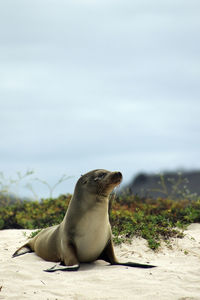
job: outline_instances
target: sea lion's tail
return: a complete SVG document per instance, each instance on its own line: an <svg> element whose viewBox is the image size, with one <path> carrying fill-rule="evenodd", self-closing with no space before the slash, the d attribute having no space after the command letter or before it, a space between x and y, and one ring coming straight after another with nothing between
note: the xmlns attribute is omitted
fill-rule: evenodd
<svg viewBox="0 0 200 300"><path fill-rule="evenodd" d="M21 255L25 255L24 254L33 252L33 251L30 246L29 243L26 243L26 244L22 246L17 250L16 250L12 256L13 258Z"/></svg>

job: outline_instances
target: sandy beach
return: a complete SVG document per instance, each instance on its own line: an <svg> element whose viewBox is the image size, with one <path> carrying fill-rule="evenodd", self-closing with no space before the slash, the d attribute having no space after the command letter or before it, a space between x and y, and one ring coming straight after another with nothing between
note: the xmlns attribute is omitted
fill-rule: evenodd
<svg viewBox="0 0 200 300"><path fill-rule="evenodd" d="M97 299L102 300L109 299L159 299L161 300L166 299L193 300L200 299L200 224L192 224L187 228L184 239L173 239L171 243L172 249L163 244L158 252L154 252L148 248L145 240L138 238L134 238L131 244L125 244L115 247L117 257L124 261L131 261L143 263L149 262L157 266L155 269L140 269L121 266L111 266L101 261L90 264L83 264L78 272L64 272L60 271L53 273L47 273L42 270L51 267L53 263L44 261L33 253L24 255L16 258L11 258L13 252L27 240L25 233L29 234L31 230L0 230L0 299L44 299L54 300L58 299L89 300Z"/></svg>

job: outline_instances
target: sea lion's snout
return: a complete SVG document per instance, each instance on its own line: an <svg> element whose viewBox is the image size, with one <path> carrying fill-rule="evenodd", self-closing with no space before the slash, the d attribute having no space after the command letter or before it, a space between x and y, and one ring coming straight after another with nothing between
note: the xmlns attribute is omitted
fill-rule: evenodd
<svg viewBox="0 0 200 300"><path fill-rule="evenodd" d="M113 183L120 183L122 181L122 177L123 177L121 172L114 172L112 176L112 179Z"/></svg>

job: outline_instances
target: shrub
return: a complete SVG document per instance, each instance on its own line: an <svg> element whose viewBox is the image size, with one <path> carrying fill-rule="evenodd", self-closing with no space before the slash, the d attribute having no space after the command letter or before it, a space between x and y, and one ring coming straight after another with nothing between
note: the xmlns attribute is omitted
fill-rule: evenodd
<svg viewBox="0 0 200 300"><path fill-rule="evenodd" d="M176 201L168 199L159 199L155 200L149 199L140 199L136 197L123 195L112 201L112 207L110 210L110 221L112 226L113 238L115 243L120 243L124 241L129 241L134 236L140 236L146 239L150 248L156 250L160 245L161 239L167 241L172 237L182 237L183 233L182 230L189 224L193 222L200 222L200 201L191 202L187 199ZM72 195L63 195L55 199L44 199L40 202L36 201L25 201L6 206L0 207L0 229L20 228L33 229L43 228L57 224L59 224L63 219Z"/></svg>
<svg viewBox="0 0 200 300"><path fill-rule="evenodd" d="M61 222L64 216L71 198L71 195L63 195L55 199L44 199L40 202L36 201L24 201L19 204L15 204L8 206L4 207L0 207L0 223L1 229L20 228L33 229L47 227Z"/></svg>

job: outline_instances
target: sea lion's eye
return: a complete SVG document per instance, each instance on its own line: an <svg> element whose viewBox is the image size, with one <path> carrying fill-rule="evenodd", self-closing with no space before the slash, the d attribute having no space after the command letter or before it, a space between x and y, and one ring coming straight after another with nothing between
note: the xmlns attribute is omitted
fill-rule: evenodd
<svg viewBox="0 0 200 300"><path fill-rule="evenodd" d="M95 176L94 181L97 181L102 179L106 174L107 173L101 173L96 177Z"/></svg>
<svg viewBox="0 0 200 300"><path fill-rule="evenodd" d="M101 179L102 178L107 174L105 173L101 173L98 177Z"/></svg>

